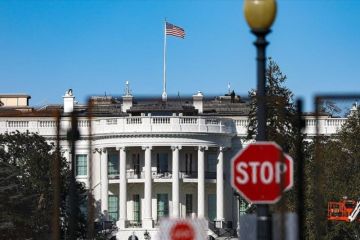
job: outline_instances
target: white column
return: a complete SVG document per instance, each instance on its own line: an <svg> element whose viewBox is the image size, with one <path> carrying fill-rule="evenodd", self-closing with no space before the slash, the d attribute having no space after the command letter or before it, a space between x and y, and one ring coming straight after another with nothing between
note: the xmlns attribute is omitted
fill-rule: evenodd
<svg viewBox="0 0 360 240"><path fill-rule="evenodd" d="M224 158L224 148L220 146L219 150L217 162L217 166L216 173L217 171L216 180L216 220L219 221L224 221L224 180L223 176L224 170L223 166Z"/></svg>
<svg viewBox="0 0 360 240"><path fill-rule="evenodd" d="M118 227L123 230L126 226L125 221L126 223L127 217L127 191L126 170L126 151L125 147L120 147L116 149L119 150L119 182L120 180L119 187L119 216Z"/></svg>
<svg viewBox="0 0 360 240"><path fill-rule="evenodd" d="M106 148L103 148L101 154L101 212L106 216L104 216L107 221L108 219L108 156Z"/></svg>
<svg viewBox="0 0 360 240"><path fill-rule="evenodd" d="M174 218L178 218L180 217L179 200L179 151L181 148L181 146L173 146L172 149L173 150L172 155L172 217Z"/></svg>
<svg viewBox="0 0 360 240"><path fill-rule="evenodd" d="M204 155L205 147L203 146L199 146L198 149L198 218L204 218L205 208L205 170Z"/></svg>
<svg viewBox="0 0 360 240"><path fill-rule="evenodd" d="M144 194L144 210L143 225L142 227L146 229L149 228L153 228L152 211L152 186L151 165L151 153L152 147L150 146L146 146L141 148L146 151L145 152L145 173Z"/></svg>

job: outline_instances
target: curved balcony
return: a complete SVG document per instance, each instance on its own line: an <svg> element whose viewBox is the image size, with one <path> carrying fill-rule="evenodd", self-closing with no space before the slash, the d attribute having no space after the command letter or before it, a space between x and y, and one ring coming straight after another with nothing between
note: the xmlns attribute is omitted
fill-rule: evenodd
<svg viewBox="0 0 360 240"><path fill-rule="evenodd" d="M94 126L94 132L97 134L129 133L216 133L235 134L236 130L231 119L210 118L202 117L182 117L174 116L168 117L140 116L138 117L112 118L113 119L96 119Z"/></svg>
<svg viewBox="0 0 360 240"><path fill-rule="evenodd" d="M92 131L94 135L125 133L213 133L236 134L236 128L231 119L200 117L165 116L163 117L149 116L141 116L137 117L111 117L94 119L92 123ZM36 132L44 136L54 136L56 133L56 123L54 119L50 118L44 119L13 119L0 121L0 132L12 132L18 130L22 132L28 131L32 132ZM81 135L89 135L89 120L85 118L80 118L78 122ZM61 122L61 135L66 134L66 130L71 126L69 118L63 118Z"/></svg>

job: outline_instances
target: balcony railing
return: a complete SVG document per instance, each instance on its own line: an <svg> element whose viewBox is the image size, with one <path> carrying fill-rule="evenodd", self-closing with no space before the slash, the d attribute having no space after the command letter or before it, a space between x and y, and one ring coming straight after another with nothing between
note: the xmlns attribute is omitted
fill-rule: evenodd
<svg viewBox="0 0 360 240"><path fill-rule="evenodd" d="M234 134L236 129L232 127L233 123L231 119L211 117L195 117L173 116L136 116L132 117L93 118L92 127L93 136L94 135L128 133L141 132L154 132L158 133L165 132L179 132L194 133L198 132L215 133L225 133ZM12 132L17 130L24 131L36 132L44 136L56 136L56 123L54 118L49 117L47 118L35 118L27 120L23 118L17 118L0 120L0 133L7 132ZM88 127L90 126L90 121L86 118L80 118L78 122L80 133L82 135L88 135L89 133ZM66 131L70 128L71 123L69 118L62 118L61 123L61 135L66 135Z"/></svg>
<svg viewBox="0 0 360 240"><path fill-rule="evenodd" d="M119 179L119 173L109 173L108 176L109 179Z"/></svg>
<svg viewBox="0 0 360 240"><path fill-rule="evenodd" d="M205 178L208 179L216 179L217 175L217 173L215 172L210 172L206 171L205 174Z"/></svg>
<svg viewBox="0 0 360 240"><path fill-rule="evenodd" d="M187 179L197 179L198 177L198 172L196 171L187 172L185 171L180 171L180 178ZM205 171L205 179L216 179L216 172L213 172Z"/></svg>
<svg viewBox="0 0 360 240"><path fill-rule="evenodd" d="M171 179L172 177L172 172L170 171L152 171L151 173L152 179ZM138 172L136 172L132 170L127 170L126 175L127 178L130 179L144 179L145 177L145 173L144 171Z"/></svg>
<svg viewBox="0 0 360 240"><path fill-rule="evenodd" d="M180 178L195 179L198 177L198 173L195 171L180 171Z"/></svg>
<svg viewBox="0 0 360 240"><path fill-rule="evenodd" d="M144 177L144 172L137 171L131 170L127 170L126 174L126 178L131 179L143 179Z"/></svg>
<svg viewBox="0 0 360 240"><path fill-rule="evenodd" d="M173 175L172 176L172 171L152 171L151 173L152 179L171 179ZM129 179L144 179L145 175L144 171L139 172L131 170L127 170L126 174L126 178ZM196 171L190 171L192 172L186 171L180 171L179 174L179 178L182 179L197 179L198 177L198 172ZM205 179L215 179L218 177L217 176L216 172L213 172L205 171ZM109 174L108 177L110 179L119 179L119 174Z"/></svg>
<svg viewBox="0 0 360 240"><path fill-rule="evenodd" d="M222 237L225 239L229 239L235 236L236 236L236 229L233 228L233 224L232 221L208 221L208 223L209 229L210 229L220 237Z"/></svg>
<svg viewBox="0 0 360 240"><path fill-rule="evenodd" d="M125 227L128 228L140 228L142 227L142 223L141 221L133 220L127 220L125 223Z"/></svg>
<svg viewBox="0 0 360 240"><path fill-rule="evenodd" d="M152 178L155 179L171 179L172 177L172 172L170 171L152 171Z"/></svg>
<svg viewBox="0 0 360 240"><path fill-rule="evenodd" d="M246 135L249 122L248 118L244 117L237 119L210 117L204 117L200 116L196 117L172 116L134 116L132 117L93 118L92 127L93 136L94 135L128 133L145 132L167 133L176 132L197 133L195 132L208 133L222 133L242 135ZM46 117L32 118L28 120L20 117L6 118L0 119L0 133L9 132L13 132L17 130L21 132L36 132L44 136L52 137L56 135L56 122L54 118ZM319 133L327 135L337 133L347 120L347 118L337 118L325 117L317 120L314 116L305 117L305 133L311 136L316 134L316 127L318 122L319 129ZM90 121L86 118L80 118L78 122L79 130L81 135L88 135L89 131ZM61 123L61 135L66 135L66 131L71 127L70 118L62 118Z"/></svg>

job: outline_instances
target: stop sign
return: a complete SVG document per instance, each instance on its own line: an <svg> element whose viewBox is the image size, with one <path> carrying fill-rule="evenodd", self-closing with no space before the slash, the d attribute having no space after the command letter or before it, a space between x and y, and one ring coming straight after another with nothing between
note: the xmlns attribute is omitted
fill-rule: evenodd
<svg viewBox="0 0 360 240"><path fill-rule="evenodd" d="M195 232L191 224L187 222L183 221L184 222L179 222L174 225L170 231L170 239L173 240L195 240Z"/></svg>
<svg viewBox="0 0 360 240"><path fill-rule="evenodd" d="M283 153L280 146L273 142L255 142L257 143L250 144L242 150L232 159L231 172L231 183L234 189L236 190L248 201L255 204L265 204L276 203L281 197L282 192L290 189L293 184L293 161L291 157Z"/></svg>
<svg viewBox="0 0 360 240"><path fill-rule="evenodd" d="M208 226L207 222L203 219L199 218L190 219L174 218L163 218L160 223L160 227L158 233L158 235L156 239L161 240L207 240L207 232Z"/></svg>

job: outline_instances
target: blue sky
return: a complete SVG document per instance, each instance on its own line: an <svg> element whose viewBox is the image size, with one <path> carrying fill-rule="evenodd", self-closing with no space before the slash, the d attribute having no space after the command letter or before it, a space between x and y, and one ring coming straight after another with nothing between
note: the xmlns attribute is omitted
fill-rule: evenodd
<svg viewBox="0 0 360 240"><path fill-rule="evenodd" d="M250 32L243 16L243 0L225 0L152 0L72 1L38 0L0 1L0 93L27 93L32 96L31 104L60 103L66 89L72 88L79 102L84 102L88 95L123 95L125 81L129 81L134 95L138 96L143 94L160 96L162 91L163 45L163 21L166 16L168 21L184 28L186 32L186 39L168 38L168 59L167 64L168 94L190 95L200 90L206 95L226 93L228 81L238 94L243 95L256 86L255 48L252 44L255 38ZM304 97L307 111L312 110L312 97L317 93L352 93L360 91L360 13L360 0L278 0L278 13L271 35L267 38L270 42L267 53L279 64L283 72L288 76L287 85L294 93L296 97Z"/></svg>

